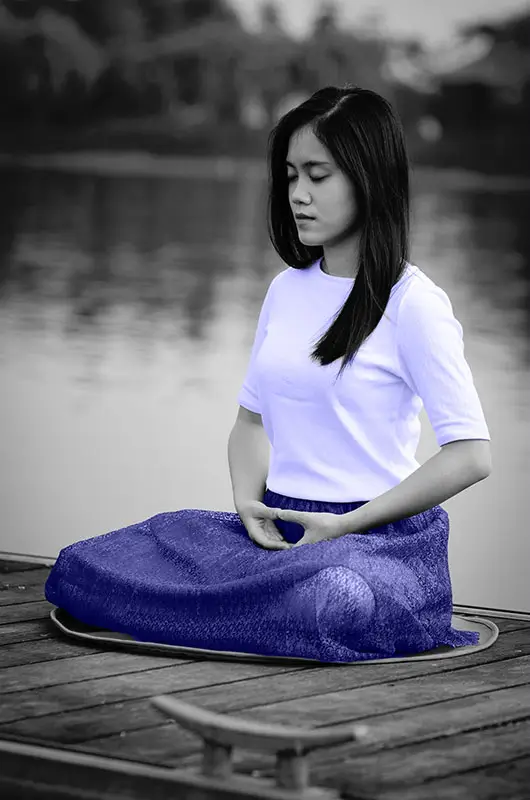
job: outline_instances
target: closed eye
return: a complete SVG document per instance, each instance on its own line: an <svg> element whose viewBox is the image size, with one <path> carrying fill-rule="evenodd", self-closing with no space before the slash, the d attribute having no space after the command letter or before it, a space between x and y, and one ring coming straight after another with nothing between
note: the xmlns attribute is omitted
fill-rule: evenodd
<svg viewBox="0 0 530 800"><path fill-rule="evenodd" d="M309 178L314 182L319 182L324 180L329 176L321 176L323 177L319 177ZM287 179L288 183L292 182L292 180L296 177L294 176L288 176Z"/></svg>

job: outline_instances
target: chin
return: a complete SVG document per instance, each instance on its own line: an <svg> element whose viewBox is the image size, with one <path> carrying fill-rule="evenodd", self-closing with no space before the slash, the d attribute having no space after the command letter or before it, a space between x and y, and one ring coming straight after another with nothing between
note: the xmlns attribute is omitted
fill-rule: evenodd
<svg viewBox="0 0 530 800"><path fill-rule="evenodd" d="M299 233L298 236L299 239L302 244L306 244L310 246L319 246L323 244L324 240L320 237L308 235L304 235L303 233Z"/></svg>

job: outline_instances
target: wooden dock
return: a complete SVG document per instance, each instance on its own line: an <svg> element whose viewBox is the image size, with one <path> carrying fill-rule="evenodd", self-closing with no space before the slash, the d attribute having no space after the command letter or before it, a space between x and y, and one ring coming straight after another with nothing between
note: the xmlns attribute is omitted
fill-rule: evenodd
<svg viewBox="0 0 530 800"><path fill-rule="evenodd" d="M99 798L122 798L202 800L257 798L270 799L342 797L352 800L530 800L530 616L513 619L486 615L499 626L500 636L491 648L454 659L352 666L278 665L139 654L97 646L62 636L49 617L52 607L42 593L50 568L34 564L0 560L0 796L6 800L25 798ZM210 775L203 774L204 742L198 733L168 717L152 700L164 694L215 714L205 714L205 726L218 714L244 728L248 722L326 731L364 724L369 732L368 741L348 741L314 749L308 758L310 788L285 789L276 784L276 755L262 743L259 751L251 752L252 736L248 735L249 749L213 747L209 756L216 762ZM209 742L216 740L212 722ZM301 767L294 757L289 768ZM227 770L229 752L233 771Z"/></svg>

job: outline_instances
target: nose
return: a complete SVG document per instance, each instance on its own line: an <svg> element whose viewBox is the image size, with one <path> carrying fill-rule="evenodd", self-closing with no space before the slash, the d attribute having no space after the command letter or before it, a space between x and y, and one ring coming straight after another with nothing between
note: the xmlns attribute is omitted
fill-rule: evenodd
<svg viewBox="0 0 530 800"><path fill-rule="evenodd" d="M299 204L306 205L310 202L310 196L308 190L304 188L304 187L301 181L298 181L295 188L292 190L291 199L296 211L303 211L303 208L299 208Z"/></svg>

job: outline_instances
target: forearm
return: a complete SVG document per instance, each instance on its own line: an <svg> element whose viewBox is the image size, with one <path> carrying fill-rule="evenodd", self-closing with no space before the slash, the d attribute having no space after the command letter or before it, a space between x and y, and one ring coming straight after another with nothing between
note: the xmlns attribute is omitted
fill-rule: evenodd
<svg viewBox="0 0 530 800"><path fill-rule="evenodd" d="M228 457L234 504L236 511L241 503L250 500L257 500L262 501L266 486L266 481L268 473L270 452L268 436L261 425L237 421L230 434L228 442Z"/></svg>
<svg viewBox="0 0 530 800"><path fill-rule="evenodd" d="M339 516L340 536L349 533L361 533L370 529L392 523L422 512L439 504L485 478L489 473L471 461L463 460L459 452L449 449L442 449L422 465L413 473L396 486L357 509Z"/></svg>

